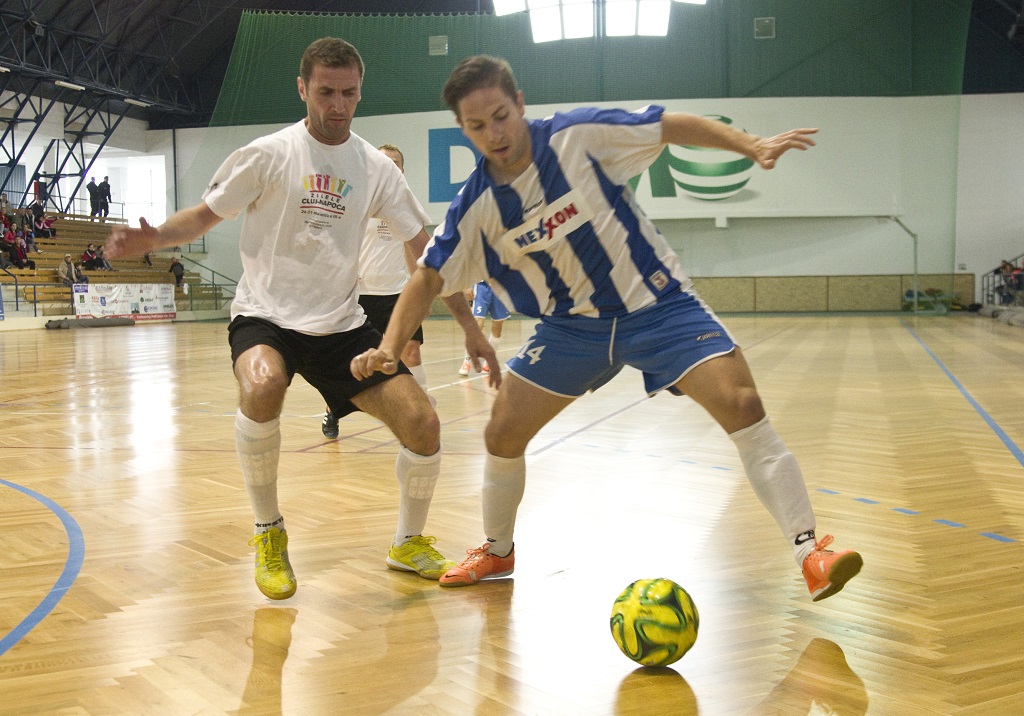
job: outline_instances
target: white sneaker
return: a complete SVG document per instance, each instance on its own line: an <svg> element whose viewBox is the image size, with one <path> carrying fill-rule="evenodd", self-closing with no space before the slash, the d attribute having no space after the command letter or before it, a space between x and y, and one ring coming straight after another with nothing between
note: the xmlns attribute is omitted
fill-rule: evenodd
<svg viewBox="0 0 1024 716"><path fill-rule="evenodd" d="M464 359L464 360L461 366L458 371L458 374L462 376L468 376L470 372L471 368L471 363L468 357Z"/></svg>

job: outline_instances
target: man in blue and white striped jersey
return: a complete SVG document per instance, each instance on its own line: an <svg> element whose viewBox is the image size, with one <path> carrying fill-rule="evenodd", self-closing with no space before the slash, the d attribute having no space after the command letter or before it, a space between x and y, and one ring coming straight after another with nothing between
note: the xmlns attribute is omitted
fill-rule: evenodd
<svg viewBox="0 0 1024 716"><path fill-rule="evenodd" d="M478 370L480 358L492 365L490 380L499 390L485 434L487 452L483 490L483 523L487 541L439 579L441 586L461 586L511 574L514 568L513 527L525 484L525 448L537 432L575 399L606 384L627 364L641 371L650 396L664 389L689 396L708 411L734 441L753 488L789 542L815 602L839 591L863 566L857 552L826 550L833 537L815 538L815 518L798 463L769 422L744 357L724 326L695 292L671 248L637 204L627 182L655 161L667 144L711 147L738 152L770 170L785 151L811 148L816 129L796 129L764 139L714 120L651 106L632 112L584 107L530 122L525 117L525 103L507 61L478 55L462 61L451 73L441 95L465 134L483 155L421 256L418 270L404 289L380 347L366 351L351 362L355 377L396 370L399 352L438 294L448 296L485 278L501 301L519 313L540 319L535 333L508 363L504 380L483 334L467 328L467 350Z"/></svg>

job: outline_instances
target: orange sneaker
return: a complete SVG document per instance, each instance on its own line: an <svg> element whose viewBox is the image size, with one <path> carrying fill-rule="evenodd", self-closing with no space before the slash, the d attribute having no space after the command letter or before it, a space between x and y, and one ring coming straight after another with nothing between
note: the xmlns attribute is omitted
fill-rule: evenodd
<svg viewBox="0 0 1024 716"><path fill-rule="evenodd" d="M469 358L467 356L464 360L457 373L462 376L468 376L470 372L472 366Z"/></svg>
<svg viewBox="0 0 1024 716"><path fill-rule="evenodd" d="M486 374L489 374L490 370L488 363L485 361L483 361L482 368L482 372Z"/></svg>
<svg viewBox="0 0 1024 716"><path fill-rule="evenodd" d="M493 579L508 576L514 572L514 549L504 558L489 553L490 543L485 542L481 548L467 550L467 558L460 564L447 570L439 579L439 585L446 587L456 587L474 584L484 579Z"/></svg>
<svg viewBox="0 0 1024 716"><path fill-rule="evenodd" d="M859 573L863 565L863 560L860 554L851 550L836 552L824 549L834 541L832 535L827 535L815 542L814 550L803 561L803 573L813 601L817 602L841 591L847 582Z"/></svg>

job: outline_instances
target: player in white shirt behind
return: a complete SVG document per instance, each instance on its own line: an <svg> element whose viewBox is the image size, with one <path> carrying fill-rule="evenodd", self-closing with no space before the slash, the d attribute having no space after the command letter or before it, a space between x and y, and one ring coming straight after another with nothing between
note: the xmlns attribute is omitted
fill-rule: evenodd
<svg viewBox="0 0 1024 716"><path fill-rule="evenodd" d="M405 248L406 244L393 236L386 222L371 217L360 251L358 279L359 303L366 315L369 323L380 332L385 330L401 290L416 267L415 258ZM420 350L424 340L422 326L419 326L401 354L402 362L407 366L418 384L426 391L426 377ZM328 405L322 420L322 433L331 440L339 436L338 419L357 409L350 402L334 410ZM383 144L377 148L392 160L404 175L404 156L399 147L393 144ZM432 405L436 404L433 398L428 396Z"/></svg>

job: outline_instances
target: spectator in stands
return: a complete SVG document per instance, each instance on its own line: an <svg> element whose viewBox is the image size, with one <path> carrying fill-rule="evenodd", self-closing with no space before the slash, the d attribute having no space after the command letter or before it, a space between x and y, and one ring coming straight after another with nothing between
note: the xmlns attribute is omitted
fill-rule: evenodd
<svg viewBox="0 0 1024 716"><path fill-rule="evenodd" d="M46 222L45 214L38 214L35 218L33 224L33 229L35 237L40 238L51 238L52 236L51 230Z"/></svg>
<svg viewBox="0 0 1024 716"><path fill-rule="evenodd" d="M98 270L113 271L115 270L106 257L104 253L104 247L100 246L97 250L96 266Z"/></svg>
<svg viewBox="0 0 1024 716"><path fill-rule="evenodd" d="M183 278L185 271L184 267L177 258L172 258L168 272L173 273L175 278L175 283L176 287L180 287L183 281Z"/></svg>
<svg viewBox="0 0 1024 716"><path fill-rule="evenodd" d="M38 220L43 218L45 211L42 203L37 197L32 203L29 208L35 220L39 221Z"/></svg>
<svg viewBox="0 0 1024 716"><path fill-rule="evenodd" d="M87 249L82 253L81 260L84 270L99 270L97 262L97 254L95 244L89 243Z"/></svg>
<svg viewBox="0 0 1024 716"><path fill-rule="evenodd" d="M70 286L76 283L88 283L89 279L81 271L80 267L73 265L71 254L65 254L63 261L57 268L58 279L66 286Z"/></svg>
<svg viewBox="0 0 1024 716"><path fill-rule="evenodd" d="M36 267L35 261L27 258L27 252L24 246L24 241L19 241L17 236L8 229L4 233L4 248L12 264L18 268L26 268L34 270Z"/></svg>
<svg viewBox="0 0 1024 716"><path fill-rule="evenodd" d="M90 181L85 185L89 195L90 211L90 220L100 215L99 192L99 188L96 183L94 177L90 177Z"/></svg>
<svg viewBox="0 0 1024 716"><path fill-rule="evenodd" d="M26 253L41 253L41 250L36 246L32 232L25 232L21 226L14 224L15 230L14 228L15 237L21 246L25 249Z"/></svg>
<svg viewBox="0 0 1024 716"><path fill-rule="evenodd" d="M1013 274L1015 268L1011 262L1003 260L998 268L991 272L1000 278L1000 283L996 288L996 292L999 296L999 304L1008 304L1014 301L1016 289L1016 283Z"/></svg>
<svg viewBox="0 0 1024 716"><path fill-rule="evenodd" d="M12 209L6 193L0 193L0 212L7 215L11 215Z"/></svg>
<svg viewBox="0 0 1024 716"><path fill-rule="evenodd" d="M101 220L105 220L109 213L109 206L111 199L111 190L109 182L109 177L105 176L103 180L98 186L99 213Z"/></svg>
<svg viewBox="0 0 1024 716"><path fill-rule="evenodd" d="M32 229L32 220L27 216L22 216L20 219L20 223L16 224L22 229L22 234L25 238L25 243L30 251L35 251L38 255L44 252L36 244L36 233Z"/></svg>

